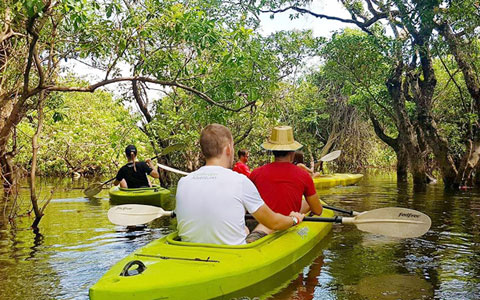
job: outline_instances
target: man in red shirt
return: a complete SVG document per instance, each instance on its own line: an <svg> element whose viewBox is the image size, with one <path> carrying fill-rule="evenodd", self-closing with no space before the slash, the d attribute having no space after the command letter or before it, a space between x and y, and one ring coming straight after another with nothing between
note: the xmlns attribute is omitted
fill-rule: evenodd
<svg viewBox="0 0 480 300"><path fill-rule="evenodd" d="M239 159L235 164L233 168L233 171L243 174L248 177L250 176L251 172L249 168L246 164L248 160L249 154L248 150L242 149L237 152Z"/></svg>
<svg viewBox="0 0 480 300"><path fill-rule="evenodd" d="M317 215L322 214L322 206L316 192L312 178L308 173L292 163L295 155L295 151L303 146L294 140L293 135L293 129L289 126L278 126L273 129L271 136L262 146L264 149L272 151L275 158L273 163L267 164L252 171L250 178L257 188L262 198L269 207L274 211L282 214L287 215L292 211L305 213L310 210ZM247 239L247 242L251 242L274 231L259 224L250 235ZM302 196L305 196L306 202L302 207Z"/></svg>

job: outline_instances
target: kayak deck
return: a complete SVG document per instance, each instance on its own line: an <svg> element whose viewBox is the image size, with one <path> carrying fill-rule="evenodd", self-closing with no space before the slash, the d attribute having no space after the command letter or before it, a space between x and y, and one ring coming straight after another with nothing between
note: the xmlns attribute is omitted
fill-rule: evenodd
<svg viewBox="0 0 480 300"><path fill-rule="evenodd" d="M192 243L179 241L176 232L155 241L129 255L111 268L90 290L90 299L208 299L222 297L245 289L269 278L300 260L326 236L332 227L332 223L310 222L303 223L284 231L277 232L250 244L236 246ZM136 260L141 261L146 267L144 271L134 276L120 276L121 272L128 263ZM322 217L333 217L333 212L325 209Z"/></svg>
<svg viewBox="0 0 480 300"><path fill-rule="evenodd" d="M110 200L112 204L140 204L157 206L161 206L162 202L170 197L170 190L157 186L152 187L142 188L136 188L130 189L126 188L112 187L109 191Z"/></svg>
<svg viewBox="0 0 480 300"><path fill-rule="evenodd" d="M317 189L324 189L340 185L344 186L353 185L359 182L363 178L363 174L354 174L338 173L334 173L336 174L321 175L313 178L314 184Z"/></svg>

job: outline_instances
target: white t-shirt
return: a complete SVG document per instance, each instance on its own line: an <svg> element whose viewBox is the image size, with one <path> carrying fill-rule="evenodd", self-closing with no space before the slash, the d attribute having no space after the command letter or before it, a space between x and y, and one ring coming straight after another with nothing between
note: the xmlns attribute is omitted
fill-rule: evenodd
<svg viewBox="0 0 480 300"><path fill-rule="evenodd" d="M179 235L183 241L192 242L235 245L244 244L246 236L244 215L246 211L254 214L264 203L258 191L252 182L245 176L223 167L217 166L205 166L179 180L176 195L176 207L175 212L177 216Z"/></svg>

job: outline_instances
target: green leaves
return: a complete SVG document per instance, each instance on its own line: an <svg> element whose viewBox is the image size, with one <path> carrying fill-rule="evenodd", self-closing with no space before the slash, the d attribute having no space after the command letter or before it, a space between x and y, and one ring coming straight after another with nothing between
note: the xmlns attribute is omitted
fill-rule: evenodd
<svg viewBox="0 0 480 300"><path fill-rule="evenodd" d="M22 0L22 4L27 13L28 17L33 17L36 15L40 16L41 17L43 13L42 11L45 6L42 0Z"/></svg>

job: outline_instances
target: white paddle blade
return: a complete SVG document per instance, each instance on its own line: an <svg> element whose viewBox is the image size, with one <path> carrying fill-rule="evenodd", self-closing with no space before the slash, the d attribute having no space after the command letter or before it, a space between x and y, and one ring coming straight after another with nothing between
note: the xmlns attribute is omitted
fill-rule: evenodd
<svg viewBox="0 0 480 300"><path fill-rule="evenodd" d="M326 162L331 161L336 159L340 156L341 152L341 150L336 150L326 155L321 158L320 157L320 161L322 161Z"/></svg>
<svg viewBox="0 0 480 300"><path fill-rule="evenodd" d="M188 175L189 173L173 168L165 165L159 164L157 164L159 168L161 168L168 171L183 175Z"/></svg>
<svg viewBox="0 0 480 300"><path fill-rule="evenodd" d="M365 212L353 218L343 218L342 223L352 223L356 225L358 229L367 232L388 236L402 238L409 238L418 237L426 233L431 228L431 219L427 215L412 209L392 207L386 207Z"/></svg>
<svg viewBox="0 0 480 300"><path fill-rule="evenodd" d="M169 211L164 211L162 208L153 206L146 205L132 204L125 205L120 205L110 208L108 212L108 218L113 224L125 226L132 226L145 224L150 222L157 218L164 216L171 216L173 212Z"/></svg>
<svg viewBox="0 0 480 300"><path fill-rule="evenodd" d="M176 144L168 146L167 147L163 149L163 151L159 154L162 155L166 155L172 152L177 151L181 149L186 148L186 145L184 144Z"/></svg>
<svg viewBox="0 0 480 300"><path fill-rule="evenodd" d="M102 183L94 183L86 189L84 191L84 195L87 197L92 197L96 195L101 191L104 184Z"/></svg>

